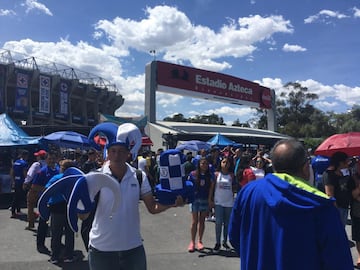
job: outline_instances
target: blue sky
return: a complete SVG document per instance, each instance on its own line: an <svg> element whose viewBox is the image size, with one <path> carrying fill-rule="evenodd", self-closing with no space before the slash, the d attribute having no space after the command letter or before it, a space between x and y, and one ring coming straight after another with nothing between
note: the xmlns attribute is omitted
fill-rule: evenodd
<svg viewBox="0 0 360 270"><path fill-rule="evenodd" d="M125 99L125 103L115 114L119 116L138 116L144 114L145 65L155 58L148 51L155 50L157 60L165 61L223 73L259 83L274 90L278 94L283 91L282 86L288 82L298 82L320 97L313 105L324 111L345 112L360 101L360 0L306 0L300 1L258 0L240 1L236 0L150 1L96 1L92 0L84 1L63 0L59 1L37 0L0 0L0 53L6 50L27 55L36 57L39 61L50 61L94 74L115 84ZM254 108L239 106L180 96L157 93L157 120L180 112L186 117L215 113L222 117L228 125L238 118L243 123L254 118Z"/></svg>

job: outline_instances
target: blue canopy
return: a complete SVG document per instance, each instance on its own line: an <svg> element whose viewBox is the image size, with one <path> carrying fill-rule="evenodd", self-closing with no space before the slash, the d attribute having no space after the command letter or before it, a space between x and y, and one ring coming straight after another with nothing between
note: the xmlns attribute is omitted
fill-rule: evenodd
<svg viewBox="0 0 360 270"><path fill-rule="evenodd" d="M218 132L217 134L206 142L213 146L215 145L219 147L225 147L230 145L230 146L235 144L235 142L222 135L219 133Z"/></svg>
<svg viewBox="0 0 360 270"><path fill-rule="evenodd" d="M57 131L59 132L54 132L43 137L42 137L40 141L45 144L51 143L56 145L60 147L69 148L77 148L86 149L91 148L88 137L82 134L76 132L70 131Z"/></svg>
<svg viewBox="0 0 360 270"><path fill-rule="evenodd" d="M31 145L38 144L39 142L40 137L32 137L25 133L7 114L0 114L0 146L8 146L27 145Z"/></svg>

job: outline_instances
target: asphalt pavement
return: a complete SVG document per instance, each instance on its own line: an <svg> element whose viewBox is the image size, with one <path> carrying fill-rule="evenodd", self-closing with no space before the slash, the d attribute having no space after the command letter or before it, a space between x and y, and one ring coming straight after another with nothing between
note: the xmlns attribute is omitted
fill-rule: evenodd
<svg viewBox="0 0 360 270"><path fill-rule="evenodd" d="M203 241L205 248L202 252L196 251L190 254L187 250L190 238L190 224L191 218L188 206L170 209L165 212L155 215L148 213L142 202L140 205L142 235L147 256L148 270L159 270L178 269L176 270L201 269L212 270L231 269L238 270L240 262L238 257L233 250L227 251L223 249L218 253L213 253L212 249L215 243L215 224L212 222L206 222L206 227ZM48 262L49 256L37 252L36 247L36 237L34 232L25 230L26 222L26 217L25 215L18 219L11 219L7 204L2 203L0 210L0 270L7 270L33 269L40 270L65 269L72 270L88 270L87 253L83 245L80 234L75 237L75 251L78 261L71 263L65 263L58 265L54 265ZM352 243L351 249L354 262L356 262L357 258L355 247ZM50 249L50 236L46 240L46 246ZM346 226L348 235L351 236L350 225ZM26 207L21 211L26 212Z"/></svg>
<svg viewBox="0 0 360 270"><path fill-rule="evenodd" d="M239 269L239 259L233 250L228 251L222 250L216 254L211 251L215 243L215 226L214 222L206 222L206 227L203 241L205 248L202 252L198 252L190 253L186 250L190 240L190 225L191 217L188 206L176 208L172 208L162 213L154 215L148 213L142 201L139 205L141 216L142 235L147 256L148 270L162 270L175 269L179 270L198 269L214 270L225 269ZM34 232L25 230L26 222L26 214L18 219L11 219L9 210L6 204L0 210L0 270L13 270L28 269L45 270L59 269L88 270L87 253L83 245L80 234L75 237L75 252L79 260L72 263L64 263L60 265L54 265L48 262L49 256L37 252L36 247L36 236ZM50 249L50 236L46 240L46 246ZM26 207L21 211L26 212Z"/></svg>

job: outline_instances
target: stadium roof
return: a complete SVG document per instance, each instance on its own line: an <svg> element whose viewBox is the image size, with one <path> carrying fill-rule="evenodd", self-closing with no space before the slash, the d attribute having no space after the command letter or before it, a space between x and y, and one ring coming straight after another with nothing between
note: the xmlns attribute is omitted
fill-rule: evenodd
<svg viewBox="0 0 360 270"><path fill-rule="evenodd" d="M178 122L158 121L155 123L148 123L160 130L164 134L172 134L177 136L178 140L190 140L194 139L206 141L218 133L219 133L238 143L247 144L257 144L272 145L278 140L291 137L286 135L271 131L252 128L247 128L234 126L216 125L194 123L182 122Z"/></svg>

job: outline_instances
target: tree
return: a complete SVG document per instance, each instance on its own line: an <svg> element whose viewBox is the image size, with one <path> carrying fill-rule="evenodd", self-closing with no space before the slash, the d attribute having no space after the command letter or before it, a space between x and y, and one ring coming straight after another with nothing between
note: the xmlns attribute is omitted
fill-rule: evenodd
<svg viewBox="0 0 360 270"><path fill-rule="evenodd" d="M307 87L303 87L301 84L290 82L283 86L288 90L282 92L277 96L276 103L276 107L277 131L284 134L297 138L301 138L312 137L317 138L331 135L336 130L331 123L331 117L327 115L322 111L315 108L311 103L319 97L313 93L309 93ZM257 127L263 129L267 129L267 110L257 109L258 120Z"/></svg>
<svg viewBox="0 0 360 270"><path fill-rule="evenodd" d="M349 112L340 114L336 114L332 112L330 113L332 121L331 121L333 126L336 131L336 133L345 133L355 131L360 131L360 106L355 104Z"/></svg>
<svg viewBox="0 0 360 270"><path fill-rule="evenodd" d="M238 118L233 122L232 126L245 127L250 127L250 126L249 122L243 123L242 124Z"/></svg>
<svg viewBox="0 0 360 270"><path fill-rule="evenodd" d="M218 116L219 115L213 114L209 114L211 115L196 115L196 116L189 119L188 118L188 122L194 123L209 124L221 125L225 125L224 122L223 118Z"/></svg>
<svg viewBox="0 0 360 270"><path fill-rule="evenodd" d="M179 113L177 114L175 114L171 117L166 117L162 120L166 121L183 122L197 123L206 124L225 125L224 120L223 118L215 114L205 115L197 115L191 118L185 118L183 114Z"/></svg>
<svg viewBox="0 0 360 270"><path fill-rule="evenodd" d="M182 122L187 122L187 120L184 116L183 114L179 113L177 114L175 114L171 117L166 117L162 120L167 121Z"/></svg>

